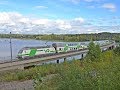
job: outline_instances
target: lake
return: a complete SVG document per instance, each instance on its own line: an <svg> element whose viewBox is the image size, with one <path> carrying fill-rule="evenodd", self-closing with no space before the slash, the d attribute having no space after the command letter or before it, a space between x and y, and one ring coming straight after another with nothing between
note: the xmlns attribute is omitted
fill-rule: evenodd
<svg viewBox="0 0 120 90"><path fill-rule="evenodd" d="M68 42L60 42L50 41L36 40L30 40L16 39L12 39L12 49L13 59L15 59L19 50L24 47L33 46L41 46L52 45L52 43L70 43ZM2 38L0 40L0 60L10 60L10 39ZM81 44L87 44L90 42L81 42ZM98 41L102 43L104 42L102 41ZM75 42L70 42L73 43L77 43Z"/></svg>

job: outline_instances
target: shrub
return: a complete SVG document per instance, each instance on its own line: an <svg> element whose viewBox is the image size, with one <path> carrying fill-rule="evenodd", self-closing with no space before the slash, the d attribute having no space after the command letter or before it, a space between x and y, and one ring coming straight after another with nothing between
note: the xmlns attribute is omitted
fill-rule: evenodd
<svg viewBox="0 0 120 90"><path fill-rule="evenodd" d="M114 50L115 55L120 55L120 45L118 48L117 46Z"/></svg>

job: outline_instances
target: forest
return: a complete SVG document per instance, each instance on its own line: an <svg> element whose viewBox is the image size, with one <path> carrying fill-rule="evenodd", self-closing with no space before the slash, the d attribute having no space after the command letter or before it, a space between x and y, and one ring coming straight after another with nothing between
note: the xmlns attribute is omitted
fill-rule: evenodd
<svg viewBox="0 0 120 90"><path fill-rule="evenodd" d="M9 37L14 38L25 39L29 39L44 40L48 40L61 41L65 41L69 42L69 41L73 42L86 41L90 41L91 39L94 40L116 40L114 41L119 42L120 40L120 33L116 33L102 32L104 33L90 34L58 34L60 35L56 34L41 34L37 35L25 34L0 34L0 38L11 38Z"/></svg>

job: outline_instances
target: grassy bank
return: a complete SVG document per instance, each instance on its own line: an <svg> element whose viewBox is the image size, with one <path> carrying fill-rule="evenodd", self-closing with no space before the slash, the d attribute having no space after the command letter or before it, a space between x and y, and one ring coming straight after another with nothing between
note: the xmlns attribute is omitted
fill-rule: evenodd
<svg viewBox="0 0 120 90"><path fill-rule="evenodd" d="M0 82L11 81L15 81L17 80L22 81L32 79L36 80L35 81L35 86L36 90L89 90L87 89L92 90L118 90L120 87L120 56L118 56L114 55L113 51L108 51L103 53L102 54L101 60L100 58L98 62L97 60L93 62L87 58L86 58L82 61L78 60L70 61L72 62L67 62L59 64L51 64L47 65L37 66L34 68L29 69L25 70L20 70L5 72L0 73ZM43 77L46 77L50 79L48 79L44 80Z"/></svg>

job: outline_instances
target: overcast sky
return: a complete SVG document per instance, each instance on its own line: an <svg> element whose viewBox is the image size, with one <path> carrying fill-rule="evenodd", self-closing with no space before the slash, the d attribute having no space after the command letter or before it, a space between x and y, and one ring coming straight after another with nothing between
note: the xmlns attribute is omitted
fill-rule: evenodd
<svg viewBox="0 0 120 90"><path fill-rule="evenodd" d="M120 34L120 0L0 0L0 33L6 33L13 32L11 33L30 34L53 34L51 33L58 34L73 34L90 33L109 32L119 32Z"/></svg>

